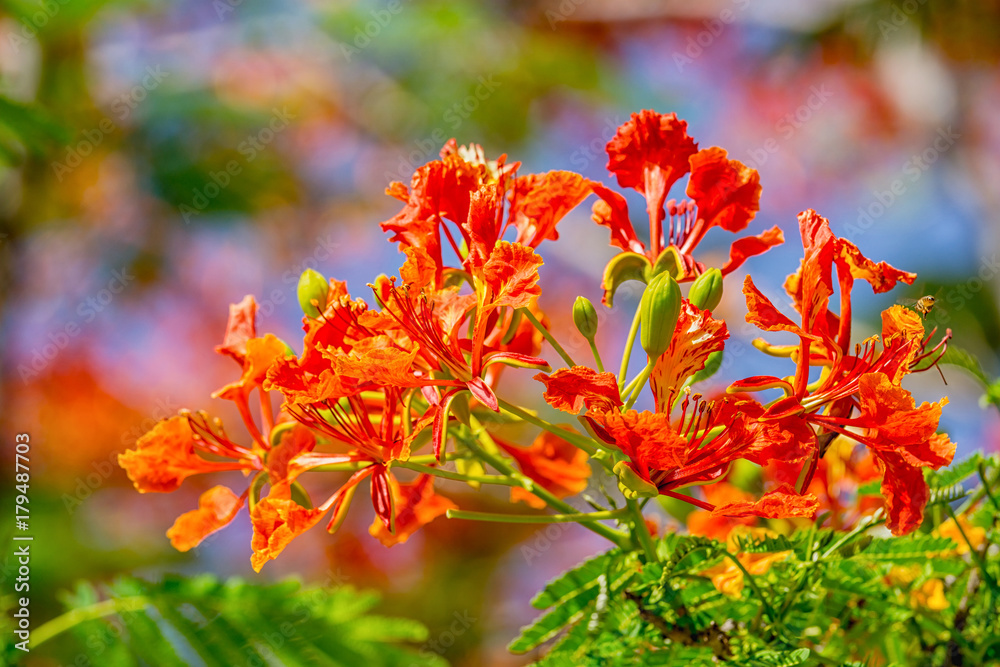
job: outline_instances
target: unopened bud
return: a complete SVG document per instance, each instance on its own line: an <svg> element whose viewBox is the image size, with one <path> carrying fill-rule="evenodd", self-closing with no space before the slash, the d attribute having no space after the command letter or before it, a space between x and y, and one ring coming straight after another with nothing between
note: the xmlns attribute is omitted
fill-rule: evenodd
<svg viewBox="0 0 1000 667"><path fill-rule="evenodd" d="M313 269L307 268L300 276L297 289L297 298L304 313L309 317L318 318L325 308L329 289L329 283L323 275Z"/></svg>
<svg viewBox="0 0 1000 667"><path fill-rule="evenodd" d="M591 301L582 296L578 296L575 301L572 312L575 325L581 334L588 340L593 340L596 335L598 327L598 318L596 310Z"/></svg>
<svg viewBox="0 0 1000 667"><path fill-rule="evenodd" d="M618 479L618 485L621 492L627 499L634 500L640 497L656 497L659 493L658 488L653 484L639 477L626 461L620 461L614 466L613 470Z"/></svg>
<svg viewBox="0 0 1000 667"><path fill-rule="evenodd" d="M640 302L641 344L646 353L652 358L659 358L669 347L680 312L682 298L678 282L667 272L656 275L648 284Z"/></svg>
<svg viewBox="0 0 1000 667"><path fill-rule="evenodd" d="M695 306L702 310L713 311L721 301L723 293L723 277L721 271L717 268L712 268L705 272L694 281L689 292L689 301Z"/></svg>

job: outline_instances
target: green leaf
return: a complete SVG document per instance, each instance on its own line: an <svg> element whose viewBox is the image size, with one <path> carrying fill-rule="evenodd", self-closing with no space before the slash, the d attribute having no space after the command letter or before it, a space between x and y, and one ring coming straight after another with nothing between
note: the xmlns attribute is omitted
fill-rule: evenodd
<svg viewBox="0 0 1000 667"><path fill-rule="evenodd" d="M853 558L862 560L891 562L917 560L925 560L930 552L937 552L954 549L956 545L950 537L938 537L925 535L909 538L875 538L858 554Z"/></svg>
<svg viewBox="0 0 1000 667"><path fill-rule="evenodd" d="M927 471L925 475L927 483L934 489L940 489L954 486L962 482L972 475L976 474L978 465L983 461L981 454L977 452L971 456L957 463L953 463L946 469L939 471Z"/></svg>
<svg viewBox="0 0 1000 667"><path fill-rule="evenodd" d="M984 388L989 388L991 384L984 371L978 359L973 355L967 351L954 345L949 344L939 363L957 366L966 370L982 384ZM922 365L918 366L916 370L921 370L930 366L929 362Z"/></svg>
<svg viewBox="0 0 1000 667"><path fill-rule="evenodd" d="M790 651L779 651L769 650L758 652L752 656L753 661L751 664L761 667L791 667L802 664L808 659L811 654L810 650L806 648L803 648Z"/></svg>
<svg viewBox="0 0 1000 667"><path fill-rule="evenodd" d="M693 375L689 380L689 384L694 384L711 378L722 366L724 350L718 350L710 354L707 359L704 368Z"/></svg>
<svg viewBox="0 0 1000 667"><path fill-rule="evenodd" d="M78 653L91 659L90 664L161 665L181 667L192 664L223 667L239 664L278 664L294 667L363 665L397 667L446 665L439 656L417 651L410 643L427 641L428 629L414 620L382 617L368 613L378 602L379 596L347 588L329 589L302 586L294 580L267 586L252 585L237 579L221 582L209 576L186 578L172 576L156 583L125 577L105 588L99 601L97 589L85 584L64 598L70 607L65 628L50 636L51 645L72 643L72 638L59 636L70 627L79 639ZM45 653L47 642L32 649ZM117 631L107 631L109 621Z"/></svg>
<svg viewBox="0 0 1000 667"><path fill-rule="evenodd" d="M605 571L608 564L612 558L612 551L586 561L550 582L530 603L537 609L545 609L562 603L578 593L583 588L597 585L597 580Z"/></svg>

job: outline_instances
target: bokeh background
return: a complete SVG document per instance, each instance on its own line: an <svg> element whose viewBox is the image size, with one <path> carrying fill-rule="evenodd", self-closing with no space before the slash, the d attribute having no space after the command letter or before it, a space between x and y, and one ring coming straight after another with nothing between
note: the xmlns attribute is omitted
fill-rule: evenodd
<svg viewBox="0 0 1000 667"><path fill-rule="evenodd" d="M395 273L401 258L377 226L400 208L383 190L432 158L450 136L523 162L522 173L567 168L610 183L603 146L630 113L645 108L678 112L702 147L718 145L760 171L764 194L753 231L779 224L787 244L746 264L761 289L774 296L802 255L794 215L814 207L869 256L920 274L916 285L874 298L864 284L855 289L858 338L878 332L879 310L902 299L936 294L939 303L929 321L954 330L954 342L977 355L991 377L999 371L1000 321L997 308L1000 238L1000 3L938 0L783 2L772 1L512 0L498 2L223 0L180 1L0 0L0 291L4 470L12 470L13 432L32 435L33 617L39 621L59 613L58 593L82 578L103 581L123 572L155 577L169 571L255 577L249 565L250 526L246 515L187 555L172 551L163 533L211 482L193 480L175 494L138 496L113 461L154 423L182 408L204 408L232 423L236 415L209 394L233 378L235 366L212 351L224 332L228 304L251 292L261 305L259 328L301 345L295 281L307 266L347 282L357 296L379 272ZM367 534L371 510L358 502L346 526L334 537L318 529L300 538L259 576L374 587L387 596L381 610L425 621L438 650L455 665L524 665L504 649L531 612L528 599L548 578L607 546L576 528L533 529L439 520L405 544L387 551ZM544 246L543 300L559 336L576 349L568 308L578 293L598 301L600 269L612 254L605 232L589 221L589 202L561 223L562 241ZM919 399L951 398L941 423L964 452L998 448L998 412L980 406L981 386L955 367L915 377L909 387ZM751 347L736 275L720 308L733 333L722 375L729 379L778 370ZM605 317L600 337L606 358L616 355L635 297ZM464 507L501 509L505 496L474 495L446 486ZM731 239L721 232L703 244L701 259L719 265ZM9 587L13 559L5 546L0 577ZM12 481L0 485L0 507L8 507ZM6 518L0 531L6 543L14 528Z"/></svg>

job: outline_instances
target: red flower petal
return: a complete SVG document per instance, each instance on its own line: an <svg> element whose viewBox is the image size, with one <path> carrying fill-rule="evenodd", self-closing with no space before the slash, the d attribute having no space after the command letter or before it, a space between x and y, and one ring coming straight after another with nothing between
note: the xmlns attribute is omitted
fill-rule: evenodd
<svg viewBox="0 0 1000 667"><path fill-rule="evenodd" d="M718 507L712 512L712 516L723 516L737 518L752 516L767 518L812 517L819 507L819 501L814 495L797 495L791 486L783 485L777 489L767 493L758 500L751 502L738 502Z"/></svg>
<svg viewBox="0 0 1000 667"><path fill-rule="evenodd" d="M200 495L197 509L180 515L166 534L174 548L181 552L185 552L197 546L209 535L229 524L243 506L243 499L224 486L215 486Z"/></svg>
<svg viewBox="0 0 1000 667"><path fill-rule="evenodd" d="M251 519L253 528L251 565L258 573L266 562L277 557L293 539L316 524L326 512L322 509L309 509L301 506L289 498L276 498L266 497L258 501L251 512Z"/></svg>
<svg viewBox="0 0 1000 667"><path fill-rule="evenodd" d="M556 227L557 223L571 210L580 204L591 192L589 181L577 173L566 171L551 171L545 174L534 174L517 178L514 183L512 192L508 195L511 200L508 220L518 229L516 242L534 248L547 239L555 240L559 237Z"/></svg>
<svg viewBox="0 0 1000 667"><path fill-rule="evenodd" d="M255 322L256 304L253 295L246 295L240 303L230 305L228 321L223 343L214 349L217 353L229 356L242 365L246 354L246 342L256 336Z"/></svg>
<svg viewBox="0 0 1000 667"><path fill-rule="evenodd" d="M509 306L513 308L527 307L533 299L541 294L541 289L538 285L538 268L543 262L542 258L525 245L501 241L492 252L484 267L484 281L491 291L490 307Z"/></svg>
<svg viewBox="0 0 1000 667"><path fill-rule="evenodd" d="M775 226L770 229L756 236L745 237L737 240L731 245L729 259L720 271L726 276L739 267L750 257L758 255L784 242L783 232L779 227Z"/></svg>
<svg viewBox="0 0 1000 667"><path fill-rule="evenodd" d="M611 232L611 245L623 250L645 254L645 245L638 239L629 217L627 203L624 197L618 192L611 190L599 183L591 181L590 185L593 191L600 199L593 204L592 211L592 219L598 224L609 228Z"/></svg>
<svg viewBox="0 0 1000 667"><path fill-rule="evenodd" d="M606 144L609 157L608 170L616 176L620 186L635 189L649 198L654 197L657 193L647 192L646 185L649 172L660 171L659 183L665 195L673 184L690 170L689 158L697 152L697 143L687 135L687 122L677 118L676 113L660 114L650 110L644 110L639 113L632 114L631 119L617 129L617 134Z"/></svg>
<svg viewBox="0 0 1000 667"><path fill-rule="evenodd" d="M922 470L909 464L899 455L889 452L876 452L876 459L884 470L884 476L881 488L885 501L888 518L886 524L893 535L905 535L919 528L923 520L924 509L929 499L929 490L924 478Z"/></svg>
<svg viewBox="0 0 1000 667"><path fill-rule="evenodd" d="M759 208L761 189L758 172L738 161L728 159L726 150L718 147L711 147L700 151L690 157L691 175L688 182L687 195L696 202L699 220L704 220L701 235L709 228L717 226L733 233L744 229L754 217ZM689 253L699 239L695 238L685 242L682 252Z"/></svg>
<svg viewBox="0 0 1000 667"><path fill-rule="evenodd" d="M787 317L778 311L771 301L755 286L751 277L747 275L744 282L743 293L746 298L748 312L745 318L747 322L752 324L765 331L787 331L801 335L805 334L801 328Z"/></svg>
<svg viewBox="0 0 1000 667"><path fill-rule="evenodd" d="M549 405L570 414L578 414L585 406L589 410L604 411L623 406L615 374L607 372L601 373L584 366L576 366L570 369L561 368L548 376L542 372L533 377L547 386L543 396Z"/></svg>

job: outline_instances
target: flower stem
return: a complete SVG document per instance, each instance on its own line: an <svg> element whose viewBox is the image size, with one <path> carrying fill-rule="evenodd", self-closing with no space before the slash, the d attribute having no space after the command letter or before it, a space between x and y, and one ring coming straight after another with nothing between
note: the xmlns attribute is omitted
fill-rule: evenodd
<svg viewBox="0 0 1000 667"><path fill-rule="evenodd" d="M653 563L658 561L656 548L639 505L635 499L626 499L626 509L631 514L632 534L646 555L647 562Z"/></svg>
<svg viewBox="0 0 1000 667"><path fill-rule="evenodd" d="M969 549L969 554L980 570L983 578L991 589L994 595L1000 594L1000 589L997 582L992 575L987 569L977 549L971 542L953 510L948 504L944 504L945 510L954 522L956 527Z"/></svg>
<svg viewBox="0 0 1000 667"><path fill-rule="evenodd" d="M596 344L595 340L593 338L588 341L594 358L595 363L599 372L604 372L604 368L601 356Z"/></svg>
<svg viewBox="0 0 1000 667"><path fill-rule="evenodd" d="M982 483L982 489L986 496L997 511L1000 512L1000 502L994 495L992 491L991 486L997 482L997 478L993 480L992 485L987 479L985 463L980 462L977 469L978 474Z"/></svg>
<svg viewBox="0 0 1000 667"><path fill-rule="evenodd" d="M578 510L519 472L511 465L501 457L491 454L472 440L464 442L481 460L488 463L500 472L517 481L521 487L538 497L555 510L564 514L577 514ZM598 522L586 522L581 524L624 550L628 549L629 537L620 531L613 529ZM477 438L484 440L494 449L498 448L490 435L476 417L470 415L470 424Z"/></svg>
<svg viewBox="0 0 1000 667"><path fill-rule="evenodd" d="M522 313L544 337L560 356L569 367L573 367L577 365L553 336L549 330L541 324L537 318L532 314L528 308L519 309Z"/></svg>
<svg viewBox="0 0 1000 667"><path fill-rule="evenodd" d="M451 480L466 482L492 484L507 486L521 486L518 482L506 476L494 475L469 475L416 463L412 459L407 461L397 460L392 463L392 467L398 467Z"/></svg>
<svg viewBox="0 0 1000 667"><path fill-rule="evenodd" d="M583 523L603 520L618 519L625 514L624 508L617 510L610 510L588 513L578 513L547 515L537 515L494 513L449 509L446 513L447 518L507 523Z"/></svg>
<svg viewBox="0 0 1000 667"><path fill-rule="evenodd" d="M94 620L122 612L140 611L151 603L145 596L133 596L108 600L71 610L46 622L32 632L31 641L31 647L33 648L83 622Z"/></svg>
<svg viewBox="0 0 1000 667"><path fill-rule="evenodd" d="M498 398L498 403L502 410L527 422L535 425L563 439L592 456L597 451L592 438L575 433L552 424L534 415L522 408L509 403L502 399Z"/></svg>
<svg viewBox="0 0 1000 667"><path fill-rule="evenodd" d="M635 386L632 390L631 394L624 407L625 411L630 410L641 394L642 390L650 376L656 362L656 358L651 358L643 371L633 382Z"/></svg>
<svg viewBox="0 0 1000 667"><path fill-rule="evenodd" d="M626 377L631 356L632 349L639 329L640 321L640 309L637 304L636 310L628 335L625 348L624 348L620 370L618 378L618 385L621 386L625 384Z"/></svg>

